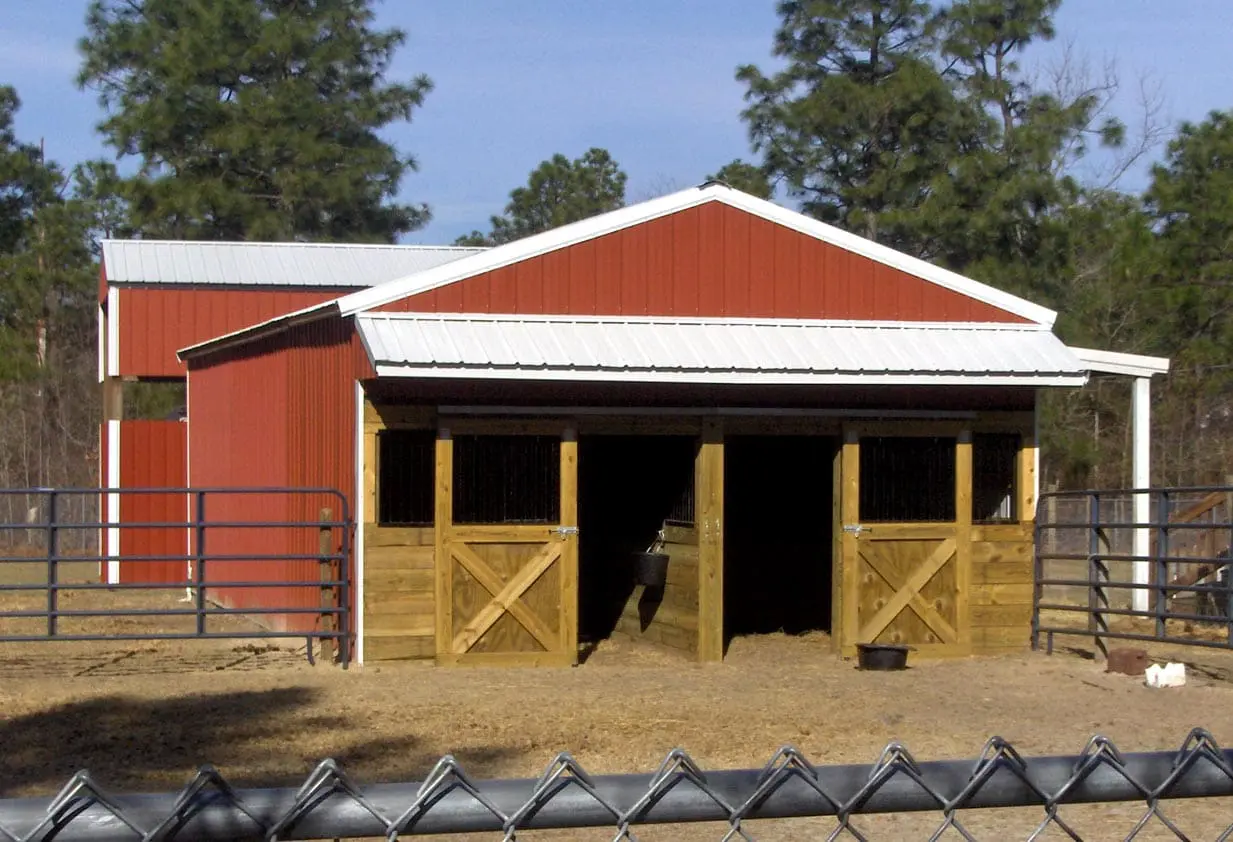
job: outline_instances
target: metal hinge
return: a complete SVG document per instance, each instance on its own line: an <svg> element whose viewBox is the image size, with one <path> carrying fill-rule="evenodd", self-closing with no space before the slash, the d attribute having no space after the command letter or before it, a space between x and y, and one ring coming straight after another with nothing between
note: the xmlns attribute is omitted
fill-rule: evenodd
<svg viewBox="0 0 1233 842"><path fill-rule="evenodd" d="M575 535L579 534L579 528L576 526L559 526L553 528L552 531L557 534L565 536L566 535Z"/></svg>
<svg viewBox="0 0 1233 842"><path fill-rule="evenodd" d="M858 535L863 531L864 527L859 524L843 525L843 532L860 536Z"/></svg>

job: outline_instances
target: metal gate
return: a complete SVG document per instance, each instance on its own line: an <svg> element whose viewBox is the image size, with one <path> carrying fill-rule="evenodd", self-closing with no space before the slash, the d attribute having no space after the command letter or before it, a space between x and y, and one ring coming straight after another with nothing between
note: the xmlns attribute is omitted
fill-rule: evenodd
<svg viewBox="0 0 1233 842"><path fill-rule="evenodd" d="M1166 642L1233 649L1233 577L1229 576L1230 547L1233 542L1233 486L1054 492L1042 494L1036 524L1032 646L1052 651L1055 636L1090 637L1099 651L1105 652L1108 639Z"/></svg>
<svg viewBox="0 0 1233 842"><path fill-rule="evenodd" d="M310 661L316 644L324 655L349 664L352 638L352 526L347 499L336 490L323 488L105 488L97 489L0 489L0 498L16 499L29 516L21 522L0 522L0 642L199 639L216 638L305 638ZM102 510L98 499L121 500L117 513L132 512L122 502L129 495L157 502L145 512L189 512L189 517L138 521L74 516L69 513ZM104 573L118 563L139 571L142 565L184 571L177 578L138 575L109 583ZM124 541L124 535L144 533L187 536L186 546L140 540ZM142 553L108 554L106 546L141 547ZM286 513L281 519L265 519L259 514L271 511Z"/></svg>

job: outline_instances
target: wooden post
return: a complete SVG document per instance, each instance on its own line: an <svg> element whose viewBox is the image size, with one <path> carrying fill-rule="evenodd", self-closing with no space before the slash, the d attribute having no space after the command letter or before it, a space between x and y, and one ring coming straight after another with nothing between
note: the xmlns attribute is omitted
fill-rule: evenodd
<svg viewBox="0 0 1233 842"><path fill-rule="evenodd" d="M844 607L844 592L843 583L844 567L842 502L843 498L843 481L842 462L843 450L842 445L835 450L832 467L832 499L831 610L831 626L830 631L832 648L837 654L840 650L840 644L843 637L842 622Z"/></svg>
<svg viewBox="0 0 1233 842"><path fill-rule="evenodd" d="M973 439L971 430L964 430L959 435L956 442L955 529L955 608L956 632L959 648L968 649L972 646L969 603L971 591L971 563L973 492Z"/></svg>
<svg viewBox="0 0 1233 842"><path fill-rule="evenodd" d="M700 446L695 463L695 517L699 533L699 604L697 658L703 662L722 662L724 645L723 595L724 450L722 421L715 418L704 419Z"/></svg>
<svg viewBox="0 0 1233 842"><path fill-rule="evenodd" d="M859 583L858 570L859 550L857 534L855 530L859 529L860 513L859 499L860 487L860 454L859 435L855 430L845 429L841 457L842 489L841 510L842 514L841 537L843 552L842 570L843 608L841 635L838 648L844 657L854 655L859 631Z"/></svg>
<svg viewBox="0 0 1233 842"><path fill-rule="evenodd" d="M442 426L438 428L435 451L436 475L434 522L435 551L434 555L435 577L435 623L436 652L438 656L451 654L453 637L452 598L452 560L449 547L449 532L452 526L452 500L453 444L449 429Z"/></svg>
<svg viewBox="0 0 1233 842"><path fill-rule="evenodd" d="M560 563L560 585L561 601L559 613L559 627L563 652L571 665L578 662L578 587L579 535L566 533L562 537L563 545ZM578 462L578 436L576 426L571 425L564 431L560 445L560 526L567 528L578 526L578 494L577 484Z"/></svg>
<svg viewBox="0 0 1233 842"><path fill-rule="evenodd" d="M320 581L324 583L331 583L338 580L336 573L337 566L335 560L329 557L333 554L332 541L332 527L327 525L332 519L332 509L322 507L319 512L319 519L322 523L319 529ZM321 588L320 603L322 608L332 610L338 608L337 590L333 584L323 584ZM331 638L321 638L320 645L321 656L326 660L333 661L337 649L335 640ZM338 614L322 613L321 626L323 632L335 632L338 628Z"/></svg>

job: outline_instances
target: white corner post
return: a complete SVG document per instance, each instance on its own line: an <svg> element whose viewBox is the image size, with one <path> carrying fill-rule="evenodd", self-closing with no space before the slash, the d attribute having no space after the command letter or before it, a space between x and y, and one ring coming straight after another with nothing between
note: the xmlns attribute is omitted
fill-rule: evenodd
<svg viewBox="0 0 1233 842"><path fill-rule="evenodd" d="M1132 486L1136 489L1148 489L1151 484L1150 457L1150 376L1137 376L1133 382L1132 409ZM1133 535L1133 554L1137 559L1134 563L1133 582L1138 585L1148 585L1151 580L1151 562L1147 560L1150 550L1150 528L1140 525L1149 522L1151 497L1148 492L1134 494L1133 519L1137 525ZM1149 593L1145 587L1134 588L1131 607L1136 611L1148 611Z"/></svg>

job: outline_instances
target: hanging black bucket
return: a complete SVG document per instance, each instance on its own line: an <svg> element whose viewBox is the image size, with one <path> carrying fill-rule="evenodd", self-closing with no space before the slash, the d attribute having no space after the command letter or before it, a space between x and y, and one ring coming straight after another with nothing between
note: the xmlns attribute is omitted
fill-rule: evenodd
<svg viewBox="0 0 1233 842"><path fill-rule="evenodd" d="M635 583L656 589L665 587L669 557L666 553L647 551L634 554L635 568L634 573Z"/></svg>
<svg viewBox="0 0 1233 842"><path fill-rule="evenodd" d="M858 665L860 670L871 670L882 671L906 669L906 664L909 647L900 645L858 643Z"/></svg>

